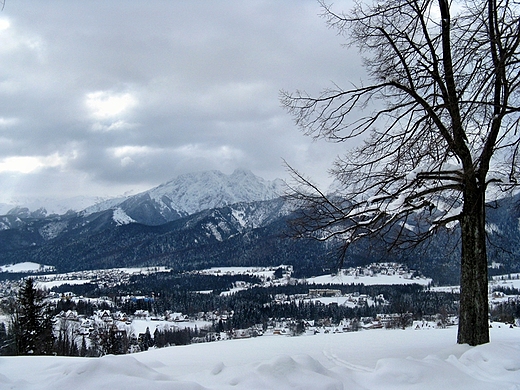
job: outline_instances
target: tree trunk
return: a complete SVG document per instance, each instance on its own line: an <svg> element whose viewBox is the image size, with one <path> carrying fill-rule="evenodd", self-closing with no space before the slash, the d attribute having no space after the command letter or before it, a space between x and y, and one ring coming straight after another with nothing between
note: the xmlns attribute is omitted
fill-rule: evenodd
<svg viewBox="0 0 520 390"><path fill-rule="evenodd" d="M489 342L488 305L488 276L485 227L485 198L484 191L479 190L477 186L473 186L473 190L467 188L464 192L464 206L461 224L462 251L461 258L461 283L458 335L457 340L459 344L479 345Z"/></svg>

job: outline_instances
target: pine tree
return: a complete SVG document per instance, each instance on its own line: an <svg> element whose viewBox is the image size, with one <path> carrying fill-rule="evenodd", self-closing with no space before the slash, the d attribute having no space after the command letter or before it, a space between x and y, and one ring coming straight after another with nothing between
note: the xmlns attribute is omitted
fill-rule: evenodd
<svg viewBox="0 0 520 390"><path fill-rule="evenodd" d="M7 328L4 322L0 322L0 355L4 355L8 354L10 349L9 340L9 336L7 330Z"/></svg>
<svg viewBox="0 0 520 390"><path fill-rule="evenodd" d="M145 351L149 349L149 347L153 345L152 340L151 334L149 328L150 327L147 327L142 339L141 344L140 346L141 350Z"/></svg>
<svg viewBox="0 0 520 390"><path fill-rule="evenodd" d="M12 318L11 331L14 337L15 354L20 355L32 354L39 355L51 354L53 352L54 338L52 330L51 314L49 305L45 301L45 295L42 291L35 288L33 279L28 278L20 289L17 300L17 304L14 310Z"/></svg>
<svg viewBox="0 0 520 390"><path fill-rule="evenodd" d="M82 342L80 351L79 352L79 356L83 357L87 356L88 350L87 348L85 336L82 337Z"/></svg>

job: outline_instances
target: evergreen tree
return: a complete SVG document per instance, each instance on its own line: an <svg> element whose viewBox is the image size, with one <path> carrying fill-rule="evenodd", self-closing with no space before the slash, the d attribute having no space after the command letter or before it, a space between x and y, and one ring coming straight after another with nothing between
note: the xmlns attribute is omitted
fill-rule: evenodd
<svg viewBox="0 0 520 390"><path fill-rule="evenodd" d="M0 355L4 355L8 354L10 348L9 342L9 338L7 330L7 328L4 322L0 322Z"/></svg>
<svg viewBox="0 0 520 390"><path fill-rule="evenodd" d="M87 348L85 336L82 337L82 342L80 351L79 352L79 356L83 357L87 356L88 350Z"/></svg>
<svg viewBox="0 0 520 390"><path fill-rule="evenodd" d="M15 354L20 355L32 354L39 355L51 354L53 350L54 338L52 329L51 314L49 304L45 302L45 295L42 291L35 288L33 279L28 278L20 289L17 299L17 303L12 316L11 331L14 337Z"/></svg>
<svg viewBox="0 0 520 390"><path fill-rule="evenodd" d="M150 327L147 327L142 339L140 343L140 347L142 351L145 351L149 349L149 347L153 345L151 334L149 328Z"/></svg>

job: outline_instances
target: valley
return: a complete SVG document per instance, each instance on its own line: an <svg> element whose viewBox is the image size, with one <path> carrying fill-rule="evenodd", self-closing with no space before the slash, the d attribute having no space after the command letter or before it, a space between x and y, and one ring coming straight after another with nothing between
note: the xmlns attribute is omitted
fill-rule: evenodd
<svg viewBox="0 0 520 390"><path fill-rule="evenodd" d="M48 214L43 207L34 212L20 206L0 218L0 296L5 306L14 300L19 287L27 277L33 278L37 287L47 292L54 313L55 335L66 334L72 351L97 356L109 353L135 352L149 347L275 334L285 335L407 327L415 321L422 321L438 328L455 324L458 307L458 237L456 232L438 230L429 241L406 250L387 251L384 243L376 240L362 240L350 246L340 268L337 249L341 241L298 240L291 235L291 223L299 214L297 205L280 196L281 182L266 182L247 171L237 171L228 177L215 171L180 177L142 194L103 202L61 215ZM517 307L520 286L514 283L514 275L520 271L514 239L519 238L517 199L511 197L490 210L488 235L495 245L490 247L490 276L503 280L490 283L491 316L495 320L511 322L520 316ZM111 337L119 340L118 348L106 344ZM408 223L403 233L416 228ZM151 334L143 345L147 327Z"/></svg>

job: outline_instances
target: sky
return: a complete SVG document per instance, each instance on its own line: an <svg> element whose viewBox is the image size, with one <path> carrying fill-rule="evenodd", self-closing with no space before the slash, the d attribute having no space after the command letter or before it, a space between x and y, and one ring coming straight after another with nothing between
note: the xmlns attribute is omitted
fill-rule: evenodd
<svg viewBox="0 0 520 390"><path fill-rule="evenodd" d="M247 169L268 180L289 177L283 160L322 185L330 182L327 171L336 155L347 152L348 146L313 140L303 135L280 103L280 91L304 90L313 95L334 84L345 85L362 77L359 54L342 46L344 39L326 26L317 0L223 0L219 1L151 0L114 0L70 1L7 0L0 14L0 188L0 202L26 198L64 198L78 196L114 196L139 192L161 184L181 174L213 169L229 174L236 168ZM335 1L337 11L349 10L349 0Z"/></svg>

